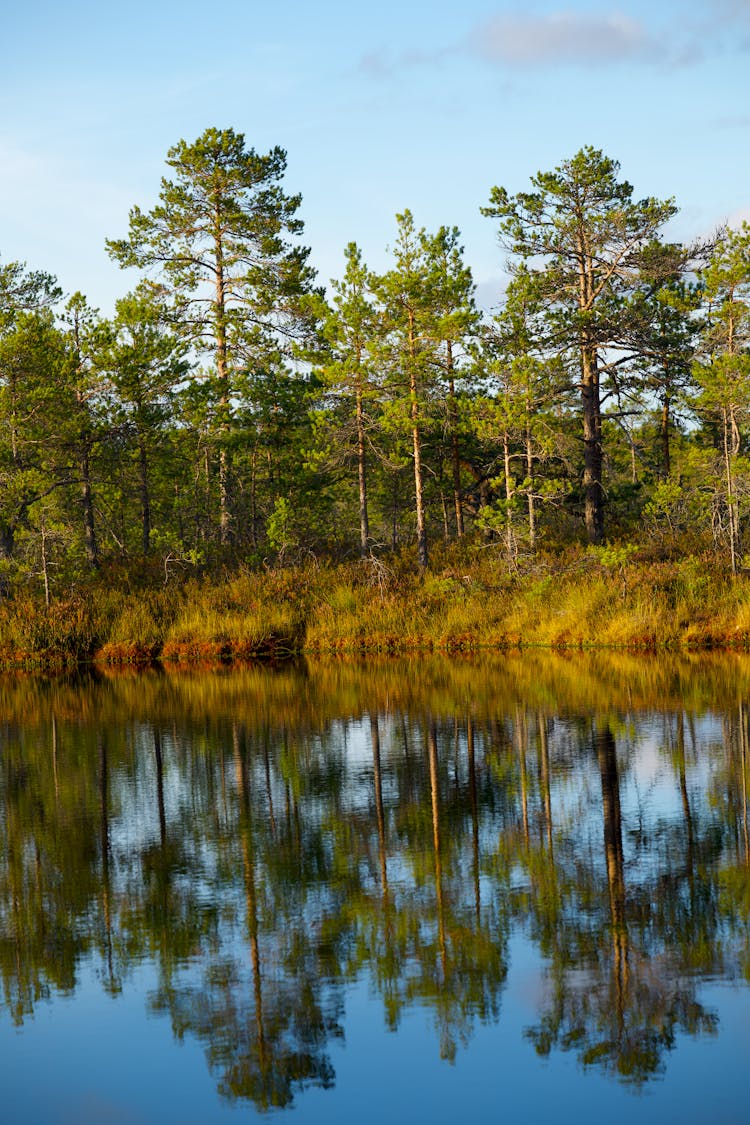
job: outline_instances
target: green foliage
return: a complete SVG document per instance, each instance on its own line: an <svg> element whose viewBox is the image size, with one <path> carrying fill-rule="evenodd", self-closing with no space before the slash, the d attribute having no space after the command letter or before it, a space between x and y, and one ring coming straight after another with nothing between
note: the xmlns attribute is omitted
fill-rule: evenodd
<svg viewBox="0 0 750 1125"><path fill-rule="evenodd" d="M605 396L622 393L620 370L628 353L642 351L643 341L631 334L631 303L642 267L650 268L653 259L643 257L643 252L676 209L672 201L634 200L632 185L619 179L619 164L589 145L550 173L540 173L531 179L534 190L511 197L505 188L495 187L483 213L498 220L501 240L521 262L533 264L524 274L524 289L535 297L535 330L546 349L566 359L571 379L580 385L584 458L583 473L586 531L590 542L601 542L604 536L604 468L602 442L602 404Z"/></svg>
<svg viewBox="0 0 750 1125"><path fill-rule="evenodd" d="M608 544L601 546L588 548L588 554L595 558L599 564L608 570L616 570L621 572L638 550L634 544L625 544L619 545Z"/></svg>
<svg viewBox="0 0 750 1125"><path fill-rule="evenodd" d="M281 186L287 156L278 146L263 156L246 145L244 136L230 129L209 128L192 144L181 141L167 152L167 163L174 173L174 180L163 179L159 202L148 214L136 207L131 210L129 238L107 242L109 253L123 267L135 266L156 277L142 287L167 307L180 340L212 365L206 373L206 438L216 458L215 480L206 479L206 506L211 507L211 492L217 493L219 538L224 547L237 537L239 483L232 472L233 452L239 444L235 421L238 405L256 409L254 379L280 368L284 357L291 357L291 342L308 334L315 307L308 299L314 273L307 264L308 251L292 241L303 229L296 215L301 198L285 194Z"/></svg>
<svg viewBox="0 0 750 1125"><path fill-rule="evenodd" d="M267 538L272 549L282 556L290 550L297 546L297 541L294 531L292 510L288 500L284 498L278 498L275 503L273 511L267 522Z"/></svg>
<svg viewBox="0 0 750 1125"><path fill-rule="evenodd" d="M629 556L610 561L611 549L667 562L708 552L738 576L747 562L750 511L750 228L721 231L712 246L690 248L661 239L661 226L675 211L671 200L636 199L615 160L588 146L514 196L496 186L487 208L511 257L511 280L491 318L481 316L457 227L420 228L410 210L399 212L386 269L374 275L355 241L345 247L343 273L326 294L314 287L307 251L301 244L300 198L285 191L286 154L279 147L259 154L235 130L210 128L192 143L181 141L167 151L167 172L152 210L132 209L127 237L107 243L112 258L144 276L107 321L77 292L62 306L54 279L13 262L0 269L0 593L17 597L43 590L51 604L96 584L96 570L143 568L173 587L199 571L217 580L244 562L340 562L358 554L374 574L380 598L410 570L439 573L445 548L458 542L474 564L482 553L506 582L587 540L602 550L585 563L603 584L632 570ZM419 585L407 631L413 638L473 632L458 591L445 591L452 618L443 631L429 618L436 604ZM563 640L588 634L591 613L581 597L580 624L570 621L548 621L548 635ZM136 632L159 638L145 617ZM501 636L495 616L485 635ZM506 614L508 636L521 626Z"/></svg>

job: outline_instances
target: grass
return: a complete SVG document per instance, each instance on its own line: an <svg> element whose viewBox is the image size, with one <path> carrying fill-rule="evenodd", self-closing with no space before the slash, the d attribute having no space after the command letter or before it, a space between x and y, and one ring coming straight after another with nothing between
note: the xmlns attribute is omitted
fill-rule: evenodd
<svg viewBox="0 0 750 1125"><path fill-rule="evenodd" d="M638 650L701 650L713 648L750 648L750 577L728 575L711 556L662 561L611 552L579 549L537 560L511 570L502 558L485 550L436 558L431 572L419 576L407 557L375 563L236 571L178 582L131 583L126 575L104 575L49 609L28 595L6 598L0 605L0 663L6 666L69 667L92 660L113 665L268 657L284 657L302 652L363 654L429 651L456 653L484 649L541 647L559 650L604 647Z"/></svg>

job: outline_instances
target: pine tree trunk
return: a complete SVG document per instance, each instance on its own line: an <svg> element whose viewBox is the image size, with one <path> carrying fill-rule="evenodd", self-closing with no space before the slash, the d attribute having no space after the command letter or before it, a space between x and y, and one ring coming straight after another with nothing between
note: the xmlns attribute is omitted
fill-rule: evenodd
<svg viewBox="0 0 750 1125"><path fill-rule="evenodd" d="M219 389L218 413L219 461L219 535L222 546L228 545L231 540L230 463L229 454L225 444L229 429L229 417L230 395L226 309L225 273L223 257L223 247L220 224L220 217L217 210L215 217L216 230L214 235L215 277L214 325L216 348L216 371Z"/></svg>
<svg viewBox="0 0 750 1125"><path fill-rule="evenodd" d="M49 576L46 527L44 516L42 516L40 529L41 533L41 557L45 603L46 608L49 609L51 602L51 598Z"/></svg>
<svg viewBox="0 0 750 1125"><path fill-rule="evenodd" d="M527 426L526 437L526 474L528 483L527 490L527 500L529 543L530 550L534 552L536 544L536 511L532 480L534 463L533 454L533 444L530 430ZM527 402L527 413L530 408Z"/></svg>
<svg viewBox="0 0 750 1125"><path fill-rule="evenodd" d="M490 501L490 485L487 477L482 477L479 481L479 511L487 507ZM493 533L490 528L485 527L483 534L484 541L488 542L492 539Z"/></svg>
<svg viewBox="0 0 750 1125"><path fill-rule="evenodd" d="M415 389L412 389L412 439L414 466L418 561L421 570L425 570L428 565L428 551L425 518L422 469L421 456L421 442L419 422L419 412Z"/></svg>
<svg viewBox="0 0 750 1125"><path fill-rule="evenodd" d="M449 372L448 388L449 392L449 418L453 492L456 523L456 538L461 538L464 533L464 527L463 512L461 500L461 480L460 453L458 435L458 416L453 375L453 358L450 340L447 344L447 364Z"/></svg>
<svg viewBox="0 0 750 1125"><path fill-rule="evenodd" d="M582 350L582 392L584 447L584 475L583 479L585 511L585 523L588 541L592 544L601 544L604 539L604 500L602 484L602 469L603 465L599 376L596 349L585 346Z"/></svg>
<svg viewBox="0 0 750 1125"><path fill-rule="evenodd" d="M142 525L142 552L144 556L148 555L150 550L151 519L150 496L148 482L148 467L146 446L142 435L139 435L138 447L139 481L139 487L141 503Z"/></svg>
<svg viewBox="0 0 750 1125"><path fill-rule="evenodd" d="M84 530L84 538L87 561L93 568L97 568L99 564L99 555L96 534L90 475L89 453L87 449L82 455L80 464L81 482L81 494Z"/></svg>
<svg viewBox="0 0 750 1125"><path fill-rule="evenodd" d="M414 315L410 310L409 315L409 351L412 447L414 467L418 562L420 570L425 570L428 565L428 551L425 516L421 446L420 418L416 369L416 347Z"/></svg>
<svg viewBox="0 0 750 1125"><path fill-rule="evenodd" d="M503 435L504 474L506 505L506 545L509 559L515 555L512 519L512 502L514 494L514 488L511 467L509 436L506 431Z"/></svg>
<svg viewBox="0 0 750 1125"><path fill-rule="evenodd" d="M663 476L665 480L669 477L671 468L670 456L671 452L670 447L670 398L668 393L665 393L662 406L661 425L662 465Z"/></svg>
<svg viewBox="0 0 750 1125"><path fill-rule="evenodd" d="M737 420L736 407L733 403L723 409L723 427L728 516L730 540L731 571L733 575L737 573L739 552L739 516L734 477L735 460L740 450L740 435ZM727 326L727 355L734 356L735 350L734 287L729 289L729 303L730 313Z"/></svg>
<svg viewBox="0 0 750 1125"><path fill-rule="evenodd" d="M737 506L734 494L733 464L730 411L724 407L723 416L723 444L728 521L731 573L737 574L738 536L738 527Z"/></svg>
<svg viewBox="0 0 750 1125"><path fill-rule="evenodd" d="M358 468L359 508L360 524L360 552L362 558L366 558L369 551L369 541L370 537L369 528L367 493L366 452L363 404L361 387L357 387L356 398L357 452Z"/></svg>
<svg viewBox="0 0 750 1125"><path fill-rule="evenodd" d="M258 524L257 501L257 450L254 446L251 461L251 491L250 495L251 507L251 542L254 549L257 549L258 543Z"/></svg>
<svg viewBox="0 0 750 1125"><path fill-rule="evenodd" d="M231 543L231 526L229 478L230 472L228 451L223 447L219 453L219 496L220 516L219 525L220 541L223 547ZM226 426L221 428L226 432Z"/></svg>

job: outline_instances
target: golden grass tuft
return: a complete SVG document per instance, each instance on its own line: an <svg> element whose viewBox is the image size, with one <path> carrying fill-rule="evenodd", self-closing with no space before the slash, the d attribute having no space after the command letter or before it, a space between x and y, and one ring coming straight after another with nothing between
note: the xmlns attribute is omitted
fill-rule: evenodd
<svg viewBox="0 0 750 1125"><path fill-rule="evenodd" d="M459 653L482 649L547 648L558 650L604 647L640 650L750 648L750 576L731 577L710 558L639 562L619 551L578 551L509 569L501 556L486 552L451 560L422 576L399 559L389 563L352 563L340 566L237 571L178 584L134 589L103 582L49 608L27 597L0 603L0 661L6 665L70 666L93 658L107 664L144 664L157 659L179 664L289 656L297 653L388 654L413 651Z"/></svg>

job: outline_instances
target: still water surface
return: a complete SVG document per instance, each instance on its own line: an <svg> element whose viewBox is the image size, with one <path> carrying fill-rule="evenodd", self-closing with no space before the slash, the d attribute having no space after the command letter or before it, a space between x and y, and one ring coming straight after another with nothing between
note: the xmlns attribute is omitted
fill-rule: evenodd
<svg viewBox="0 0 750 1125"><path fill-rule="evenodd" d="M73 682L5 678L0 684L0 1119L6 1125L250 1121L265 1113L292 1122L601 1122L745 1122L749 1119L750 969L750 659L736 656L674 660L532 654L470 661L385 662L122 675Z"/></svg>

